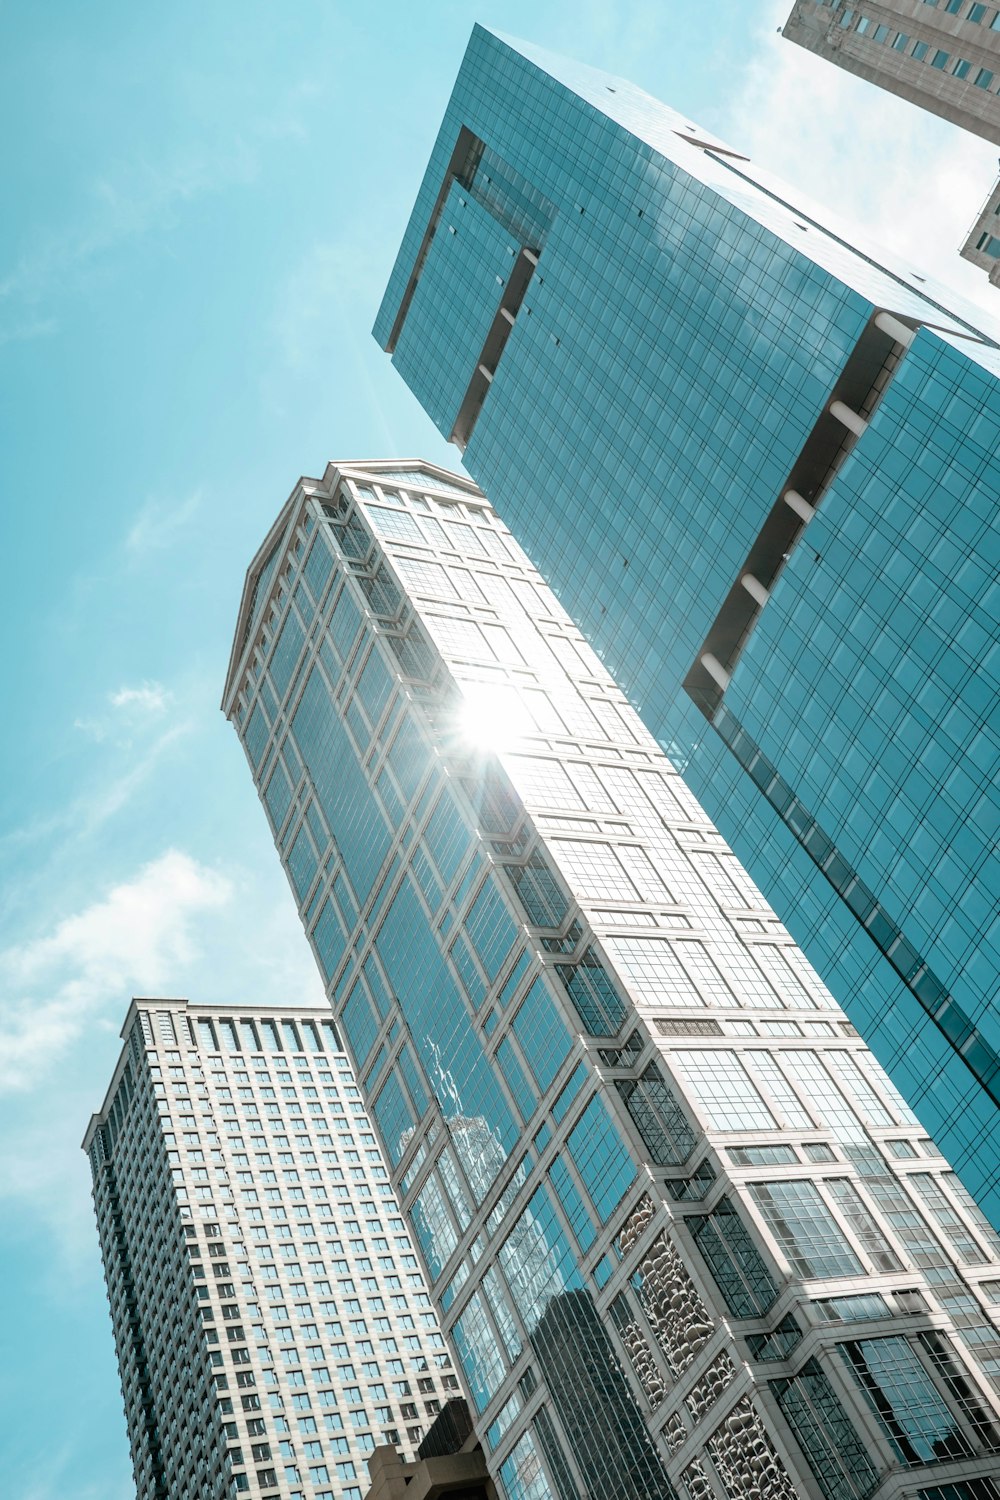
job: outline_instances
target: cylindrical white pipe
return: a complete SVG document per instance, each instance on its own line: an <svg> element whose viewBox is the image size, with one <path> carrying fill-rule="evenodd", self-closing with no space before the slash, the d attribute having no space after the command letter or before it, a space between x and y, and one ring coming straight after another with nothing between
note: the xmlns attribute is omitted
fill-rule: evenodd
<svg viewBox="0 0 1000 1500"><path fill-rule="evenodd" d="M730 675L713 654L709 653L703 653L700 659L702 665L720 688L725 691L730 681Z"/></svg>
<svg viewBox="0 0 1000 1500"><path fill-rule="evenodd" d="M513 312L506 308L500 308L501 316L512 326L515 320L515 316Z"/></svg>
<svg viewBox="0 0 1000 1500"><path fill-rule="evenodd" d="M488 368L484 364L480 363L478 366L478 372L485 378L488 383L492 381L493 375Z"/></svg>
<svg viewBox="0 0 1000 1500"><path fill-rule="evenodd" d="M897 318L888 312L881 312L875 316L875 326L890 337L897 343L907 347L912 343L916 331L903 323Z"/></svg>
<svg viewBox="0 0 1000 1500"><path fill-rule="evenodd" d="M783 500L803 522L808 523L816 513L815 508L811 505L795 490L790 489L783 494Z"/></svg>
<svg viewBox="0 0 1000 1500"><path fill-rule="evenodd" d="M741 585L754 601L762 607L768 602L769 592L753 575L745 574L740 577Z"/></svg>
<svg viewBox="0 0 1000 1500"><path fill-rule="evenodd" d="M833 401L829 408L830 414L834 417L858 437L862 436L868 424L860 415L840 401Z"/></svg>

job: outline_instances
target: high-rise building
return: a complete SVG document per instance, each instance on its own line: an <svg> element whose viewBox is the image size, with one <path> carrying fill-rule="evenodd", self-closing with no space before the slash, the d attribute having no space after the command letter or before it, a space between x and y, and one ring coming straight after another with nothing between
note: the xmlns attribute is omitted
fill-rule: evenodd
<svg viewBox="0 0 1000 1500"><path fill-rule="evenodd" d="M241 1493L278 1500L361 1500L368 1487L367 1459L376 1446L389 1443L412 1457L438 1409L459 1388L359 1090L326 1008L199 1005L172 999L135 999L123 1025L124 1046L101 1110L92 1117L84 1141L93 1173L94 1199L121 1377L138 1500L206 1500Z"/></svg>
<svg viewBox="0 0 1000 1500"><path fill-rule="evenodd" d="M796 0L782 33L785 37L830 62L1000 146L1000 6L975 0L866 0L851 5L844 0ZM1000 238L992 211L1000 189L999 180L960 250L963 257L988 272L992 283L1000 285Z"/></svg>
<svg viewBox="0 0 1000 1500"><path fill-rule="evenodd" d="M1000 5L972 0L863 0L850 4L843 0L796 0L782 29L783 36L830 62L1000 146Z"/></svg>
<svg viewBox="0 0 1000 1500"><path fill-rule="evenodd" d="M1000 805L1000 742L994 717L1000 685L1000 595L996 577L1000 434L1000 337L985 313L959 307L915 270L892 264L745 159L631 84L475 29L375 327L394 364L559 596L706 810L996 1225L1000 1219L1000 1013L994 995L1000 959L1000 859L995 836Z"/></svg>
<svg viewBox="0 0 1000 1500"><path fill-rule="evenodd" d="M474 485L428 464L387 461L336 466L296 487L250 566L223 701L244 749L333 1009L464 1378L490 1471L507 1500L861 1500L999 1500L1000 1242L528 559Z"/></svg>
<svg viewBox="0 0 1000 1500"><path fill-rule="evenodd" d="M992 285L1000 286L1000 179L991 190L978 216L970 230L961 252L964 257L987 272Z"/></svg>

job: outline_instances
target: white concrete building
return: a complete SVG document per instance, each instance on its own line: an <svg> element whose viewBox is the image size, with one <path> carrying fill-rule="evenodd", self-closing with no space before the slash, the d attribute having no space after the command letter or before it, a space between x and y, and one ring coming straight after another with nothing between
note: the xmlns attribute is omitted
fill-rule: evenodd
<svg viewBox="0 0 1000 1500"><path fill-rule="evenodd" d="M302 1008L216 1007L175 999L135 999L122 1027L124 1046L102 1108L90 1121L83 1144L92 1164L95 1203L139 1500L201 1500L241 1493L280 1500L360 1500L368 1486L367 1459L375 1446L391 1442L409 1460L443 1401L458 1387L378 1145L328 1011Z"/></svg>

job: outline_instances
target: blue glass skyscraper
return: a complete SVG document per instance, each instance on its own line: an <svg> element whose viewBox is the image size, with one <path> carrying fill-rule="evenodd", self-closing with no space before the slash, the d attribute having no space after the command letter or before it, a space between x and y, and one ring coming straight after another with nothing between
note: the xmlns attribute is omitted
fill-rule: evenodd
<svg viewBox="0 0 1000 1500"><path fill-rule="evenodd" d="M998 812L1000 651L997 504L1000 487L1000 345L988 318L801 202L742 155L625 81L475 30L378 316L375 336L580 625L649 727L994 1222L1000 1224L1000 1015L995 996L1000 946Z"/></svg>
<svg viewBox="0 0 1000 1500"><path fill-rule="evenodd" d="M223 700L244 750L362 1093L503 1500L995 1500L1000 1434L1000 1242L521 549L473 484L427 464L342 464L297 485L250 565ZM334 1260L325 1317L345 1319L376 1361L421 1347L420 1317L381 1280ZM349 1135L329 1161L350 1183L366 1171ZM379 1419L404 1428L406 1390ZM306 1407L287 1442L311 1441Z"/></svg>

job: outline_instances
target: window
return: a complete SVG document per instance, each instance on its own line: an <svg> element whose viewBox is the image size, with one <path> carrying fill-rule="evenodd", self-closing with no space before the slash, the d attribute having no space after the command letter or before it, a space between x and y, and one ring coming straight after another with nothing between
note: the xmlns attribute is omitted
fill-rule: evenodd
<svg viewBox="0 0 1000 1500"><path fill-rule="evenodd" d="M994 74L991 70L984 68L980 68L977 73L974 82L975 86L985 90L989 90L994 80Z"/></svg>
<svg viewBox="0 0 1000 1500"><path fill-rule="evenodd" d="M971 69L971 61L964 59L957 59L952 70L954 76L960 79L965 79L968 75Z"/></svg>
<svg viewBox="0 0 1000 1500"><path fill-rule="evenodd" d="M906 1464L918 1464L968 1456L973 1450L960 1429L958 1420L945 1403L914 1349L906 1338L899 1336L855 1341L839 1345L840 1351L888 1438L897 1457Z"/></svg>
<svg viewBox="0 0 1000 1500"><path fill-rule="evenodd" d="M815 1185L804 1180L751 1185L750 1193L759 1206L770 1229L795 1270L801 1275L812 1278L860 1274L863 1268Z"/></svg>
<svg viewBox="0 0 1000 1500"><path fill-rule="evenodd" d="M917 41L914 45L911 55L916 61L923 61L927 56L929 49L928 43Z"/></svg>
<svg viewBox="0 0 1000 1500"><path fill-rule="evenodd" d="M686 1221L697 1246L710 1270L730 1312L737 1318L754 1318L764 1314L777 1297L778 1289L746 1226L727 1198L723 1198L712 1213L702 1216L693 1216Z"/></svg>
<svg viewBox="0 0 1000 1500"><path fill-rule="evenodd" d="M878 1482L879 1476L827 1377L816 1360L810 1359L795 1378L771 1381L770 1385L778 1404L794 1435L799 1447L817 1478L822 1492L827 1497L868 1495Z"/></svg>
<svg viewBox="0 0 1000 1500"><path fill-rule="evenodd" d="M931 60L931 66L936 69L943 70L949 60L949 55L945 50L937 49Z"/></svg>

